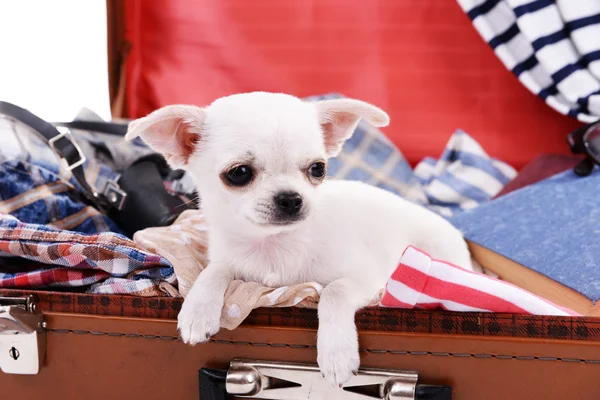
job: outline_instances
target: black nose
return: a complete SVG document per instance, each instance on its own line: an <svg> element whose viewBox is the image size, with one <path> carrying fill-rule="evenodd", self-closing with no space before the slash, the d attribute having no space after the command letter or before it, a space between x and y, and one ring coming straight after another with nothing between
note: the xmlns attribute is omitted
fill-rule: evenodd
<svg viewBox="0 0 600 400"><path fill-rule="evenodd" d="M284 214L291 216L298 214L302 207L303 202L301 197L298 193L294 192L283 192L276 195L274 199L277 206L280 211Z"/></svg>

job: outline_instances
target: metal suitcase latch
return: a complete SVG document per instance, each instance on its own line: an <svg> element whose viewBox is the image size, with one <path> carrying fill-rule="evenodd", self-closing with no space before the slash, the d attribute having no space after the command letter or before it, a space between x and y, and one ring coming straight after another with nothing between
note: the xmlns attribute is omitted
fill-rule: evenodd
<svg viewBox="0 0 600 400"><path fill-rule="evenodd" d="M358 375L353 377L342 389L335 388L323 378L319 369L316 365L234 359L230 364L226 377L225 387L228 395L241 398L301 400L311 399L348 400L384 399L391 400L417 400L421 399L442 400L452 400L452 389L447 386L418 385L418 373L411 371L401 371L360 368Z"/></svg>
<svg viewBox="0 0 600 400"><path fill-rule="evenodd" d="M18 298L0 297L0 371L9 374L35 375L39 372L45 352L45 336L44 332L45 324L42 316L35 313L36 308L32 296Z"/></svg>

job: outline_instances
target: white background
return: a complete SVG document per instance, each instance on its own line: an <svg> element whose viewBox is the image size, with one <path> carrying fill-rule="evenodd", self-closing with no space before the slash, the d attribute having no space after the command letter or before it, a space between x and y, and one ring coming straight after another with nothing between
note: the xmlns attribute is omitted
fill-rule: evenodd
<svg viewBox="0 0 600 400"><path fill-rule="evenodd" d="M87 107L106 119L110 118L108 87L106 30L106 0L0 0L0 100L8 101L30 110L47 121L72 120L81 107Z"/></svg>

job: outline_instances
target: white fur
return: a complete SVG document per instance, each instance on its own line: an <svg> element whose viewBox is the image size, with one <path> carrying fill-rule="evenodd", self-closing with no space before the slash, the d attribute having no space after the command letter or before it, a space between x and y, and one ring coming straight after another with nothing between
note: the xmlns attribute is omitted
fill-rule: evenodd
<svg viewBox="0 0 600 400"><path fill-rule="evenodd" d="M306 103L292 96L259 92L224 97L196 114L203 119L192 123L186 119L190 114L189 108L181 115L182 106L171 106L170 111L160 110L159 119L150 114L132 127L127 137L144 136L145 132L135 127L159 124L167 112L188 126L187 134L200 136L200 141L185 167L195 178L210 231L210 265L195 282L184 303L178 318L178 327L184 342L192 344L204 342L218 332L225 291L232 278L253 281L274 287L312 281L325 285L319 305L318 363L325 377L337 386L345 383L359 367L358 337L354 320L355 312L368 304L390 276L407 246L412 244L436 257L472 270L470 255L460 232L440 216L390 193L359 182L327 180L317 186L311 185L303 168L311 162L337 153L342 142L350 136L360 118L380 126L387 125L387 115L376 107L356 100L340 100ZM287 226L269 225L270 217L265 212L274 194L282 190L294 190L302 196L307 211L305 220ZM251 157L257 170L256 181L245 190L233 190L222 183L219 175L231 162ZM152 144L158 151L164 151L154 136ZM172 159L183 160L179 155L169 154Z"/></svg>

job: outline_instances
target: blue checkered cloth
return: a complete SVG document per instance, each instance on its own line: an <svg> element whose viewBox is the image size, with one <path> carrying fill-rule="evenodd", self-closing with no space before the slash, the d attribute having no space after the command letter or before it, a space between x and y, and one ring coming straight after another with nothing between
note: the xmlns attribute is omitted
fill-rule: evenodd
<svg viewBox="0 0 600 400"><path fill-rule="evenodd" d="M82 191L77 181L46 142L25 125L0 114L0 213L12 215L24 223L46 225L54 228L85 233L113 232L120 233L119 228L112 220L82 202L79 196ZM87 180L99 190L103 189L107 181L116 179L118 174L106 166L89 158L84 165Z"/></svg>
<svg viewBox="0 0 600 400"><path fill-rule="evenodd" d="M425 206L444 216L452 216L456 211L472 208L492 198L512 179L516 176L516 171L509 165L499 160L491 158L476 141L463 131L458 130L451 136L445 149L439 159L427 158L421 161L413 170L399 149L378 129L361 120L353 135L345 144L340 154L329 161L328 174L331 178L362 181L392 192L418 204ZM323 96L308 97L308 101L343 97L337 93Z"/></svg>
<svg viewBox="0 0 600 400"><path fill-rule="evenodd" d="M467 14L482 37L492 48L504 65L516 75L523 85L540 97L550 106L561 113L575 117L584 122L594 122L600 118L600 1L596 0L457 0Z"/></svg>

